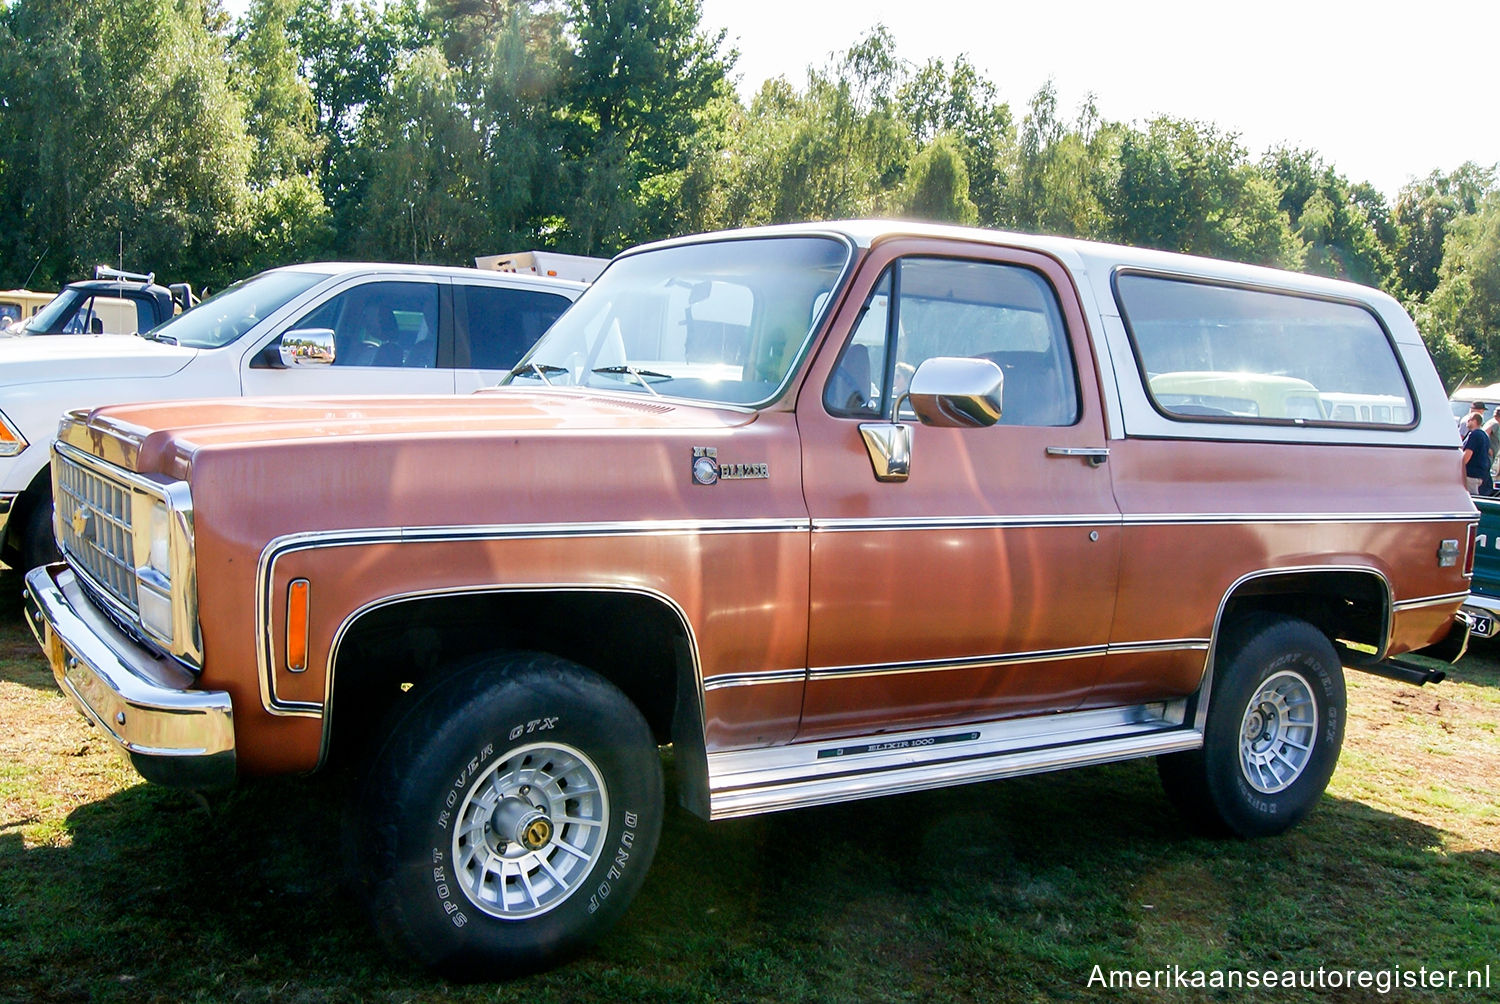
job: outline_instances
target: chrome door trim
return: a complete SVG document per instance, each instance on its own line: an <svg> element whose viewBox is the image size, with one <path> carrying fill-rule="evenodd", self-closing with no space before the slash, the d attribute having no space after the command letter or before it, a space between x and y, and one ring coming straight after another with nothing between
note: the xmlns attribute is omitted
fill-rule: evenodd
<svg viewBox="0 0 1500 1004"><path fill-rule="evenodd" d="M807 670L799 668L763 671L734 674L721 674L702 681L703 691L709 692L721 689L793 682L804 683L807 677Z"/></svg>
<svg viewBox="0 0 1500 1004"><path fill-rule="evenodd" d="M1017 664L1052 662L1112 655L1180 651L1207 651L1210 639L1168 639L1125 642L1111 642L1101 645L928 660L913 662L817 667L811 667L807 672L808 682L887 675L985 669Z"/></svg>

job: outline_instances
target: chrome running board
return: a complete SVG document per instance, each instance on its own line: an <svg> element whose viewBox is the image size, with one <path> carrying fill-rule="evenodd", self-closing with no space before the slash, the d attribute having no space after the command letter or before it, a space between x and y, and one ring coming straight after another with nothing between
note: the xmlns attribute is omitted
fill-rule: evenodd
<svg viewBox="0 0 1500 1004"><path fill-rule="evenodd" d="M1203 735L1186 722L1187 700L1076 712L920 730L794 743L786 746L708 754L710 818L719 819L927 789L1200 748Z"/></svg>

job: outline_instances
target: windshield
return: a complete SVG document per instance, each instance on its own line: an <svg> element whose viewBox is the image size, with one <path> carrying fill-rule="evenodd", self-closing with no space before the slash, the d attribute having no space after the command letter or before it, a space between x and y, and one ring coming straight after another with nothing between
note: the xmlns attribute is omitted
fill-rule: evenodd
<svg viewBox="0 0 1500 1004"><path fill-rule="evenodd" d="M774 398L801 354L850 255L847 245L827 236L728 240L679 246L627 256L613 263L548 332L505 382L603 388L735 404L758 404Z"/></svg>
<svg viewBox="0 0 1500 1004"><path fill-rule="evenodd" d="M70 318L81 300L85 299L87 295L75 289L64 289L60 294L20 326L18 330L28 334L43 333L53 330L61 330L60 323L66 318Z"/></svg>
<svg viewBox="0 0 1500 1004"><path fill-rule="evenodd" d="M297 270L266 272L230 286L150 332L149 337L195 348L217 348L233 342L264 318L300 294L328 277L327 273Z"/></svg>

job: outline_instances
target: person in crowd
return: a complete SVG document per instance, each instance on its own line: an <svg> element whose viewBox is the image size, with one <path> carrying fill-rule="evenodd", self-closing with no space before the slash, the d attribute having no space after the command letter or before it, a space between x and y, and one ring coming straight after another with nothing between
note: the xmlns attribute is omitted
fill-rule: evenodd
<svg viewBox="0 0 1500 1004"><path fill-rule="evenodd" d="M1465 419L1466 433L1463 445L1464 474L1468 489L1471 495L1489 494L1491 489L1490 467L1491 451L1489 438L1484 432L1482 426L1482 412L1471 411Z"/></svg>
<svg viewBox="0 0 1500 1004"><path fill-rule="evenodd" d="M1467 415L1457 420L1457 431L1461 440L1466 438L1468 430L1467 425L1468 419L1477 415L1482 424L1484 420L1485 403L1480 401L1471 402L1470 409Z"/></svg>

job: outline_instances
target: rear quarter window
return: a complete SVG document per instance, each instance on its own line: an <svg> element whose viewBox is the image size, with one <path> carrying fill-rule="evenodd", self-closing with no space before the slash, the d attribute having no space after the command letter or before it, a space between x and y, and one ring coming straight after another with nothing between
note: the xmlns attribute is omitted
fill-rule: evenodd
<svg viewBox="0 0 1500 1004"><path fill-rule="evenodd" d="M1412 395L1390 337L1372 311L1357 304L1265 290L1135 273L1120 273L1115 279L1118 300L1153 406L1169 417L1187 420L1412 427L1415 417Z"/></svg>

